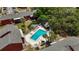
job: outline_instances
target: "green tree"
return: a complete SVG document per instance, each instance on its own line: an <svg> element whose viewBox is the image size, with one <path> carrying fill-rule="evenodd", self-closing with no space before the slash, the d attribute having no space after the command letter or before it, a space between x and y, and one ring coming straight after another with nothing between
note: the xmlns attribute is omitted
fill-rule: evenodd
<svg viewBox="0 0 79 59"><path fill-rule="evenodd" d="M52 42L56 40L57 36L53 31L51 31L48 38L50 42L51 41Z"/></svg>
<svg viewBox="0 0 79 59"><path fill-rule="evenodd" d="M75 8L71 7L73 8L69 7L64 7L66 8L62 7L64 8L60 7L55 7L51 8L53 7L49 8L43 7L45 8L39 7L41 8L37 8L36 7L37 11L34 15L38 16L39 18L44 19L42 18L46 16L48 19L49 24L52 30L52 32L53 30L55 34L58 34L63 31L67 33L67 34L71 36L75 36L79 35L79 8Z"/></svg>
<svg viewBox="0 0 79 59"><path fill-rule="evenodd" d="M48 21L48 17L45 15L40 15L38 18L38 22L42 24L43 25Z"/></svg>

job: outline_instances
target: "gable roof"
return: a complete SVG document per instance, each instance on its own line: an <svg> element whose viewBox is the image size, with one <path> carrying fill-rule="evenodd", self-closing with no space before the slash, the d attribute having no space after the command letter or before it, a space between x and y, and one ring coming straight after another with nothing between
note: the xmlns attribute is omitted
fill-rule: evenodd
<svg viewBox="0 0 79 59"><path fill-rule="evenodd" d="M56 42L58 43L52 44L52 46L50 46L42 50L43 51L71 51L71 49L72 47L75 51L79 51L79 38L77 37L69 37L61 41ZM70 45L71 47L69 47Z"/></svg>
<svg viewBox="0 0 79 59"><path fill-rule="evenodd" d="M21 13L12 14L1 16L0 15L0 20L10 19L15 18L22 17L26 16L31 15L34 13L32 12L19 12Z"/></svg>
<svg viewBox="0 0 79 59"><path fill-rule="evenodd" d="M21 36L21 34L18 28L17 28L12 24L8 25L6 25L1 28L0 31L0 49L4 47L9 44L14 43L22 43Z"/></svg>

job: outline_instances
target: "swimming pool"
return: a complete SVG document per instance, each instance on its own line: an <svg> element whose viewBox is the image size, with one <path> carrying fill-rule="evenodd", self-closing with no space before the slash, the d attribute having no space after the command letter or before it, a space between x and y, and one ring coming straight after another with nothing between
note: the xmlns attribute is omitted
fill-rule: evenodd
<svg viewBox="0 0 79 59"><path fill-rule="evenodd" d="M43 30L39 29L36 33L33 34L31 38L32 38L32 40L36 41L39 37L46 34L47 32Z"/></svg>

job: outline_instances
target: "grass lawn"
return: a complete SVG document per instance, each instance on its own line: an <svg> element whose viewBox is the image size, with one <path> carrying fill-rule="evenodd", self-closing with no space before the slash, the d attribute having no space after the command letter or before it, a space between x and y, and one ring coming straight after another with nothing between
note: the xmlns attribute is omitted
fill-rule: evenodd
<svg viewBox="0 0 79 59"><path fill-rule="evenodd" d="M20 23L16 24L16 27L17 25L20 30L21 28L24 33L28 33L29 32L29 28L28 27L32 22L33 21L28 21L30 20Z"/></svg>
<svg viewBox="0 0 79 59"><path fill-rule="evenodd" d="M22 23L17 23L19 24L15 24L17 25L19 29L23 29L24 28L24 24Z"/></svg>
<svg viewBox="0 0 79 59"><path fill-rule="evenodd" d="M24 23L19 23L15 25L18 26L19 29L22 29L23 33L25 33L25 27Z"/></svg>
<svg viewBox="0 0 79 59"><path fill-rule="evenodd" d="M31 20L27 20L26 22L25 20L25 26L26 34L30 32L30 29L27 27L33 22Z"/></svg>

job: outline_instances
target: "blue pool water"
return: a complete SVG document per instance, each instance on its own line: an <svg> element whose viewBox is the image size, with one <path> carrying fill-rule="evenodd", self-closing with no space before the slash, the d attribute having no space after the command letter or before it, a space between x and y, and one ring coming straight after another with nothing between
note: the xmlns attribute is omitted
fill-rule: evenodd
<svg viewBox="0 0 79 59"><path fill-rule="evenodd" d="M46 34L47 32L43 30L39 29L36 33L33 34L31 38L32 38L32 40L36 41L39 37Z"/></svg>

